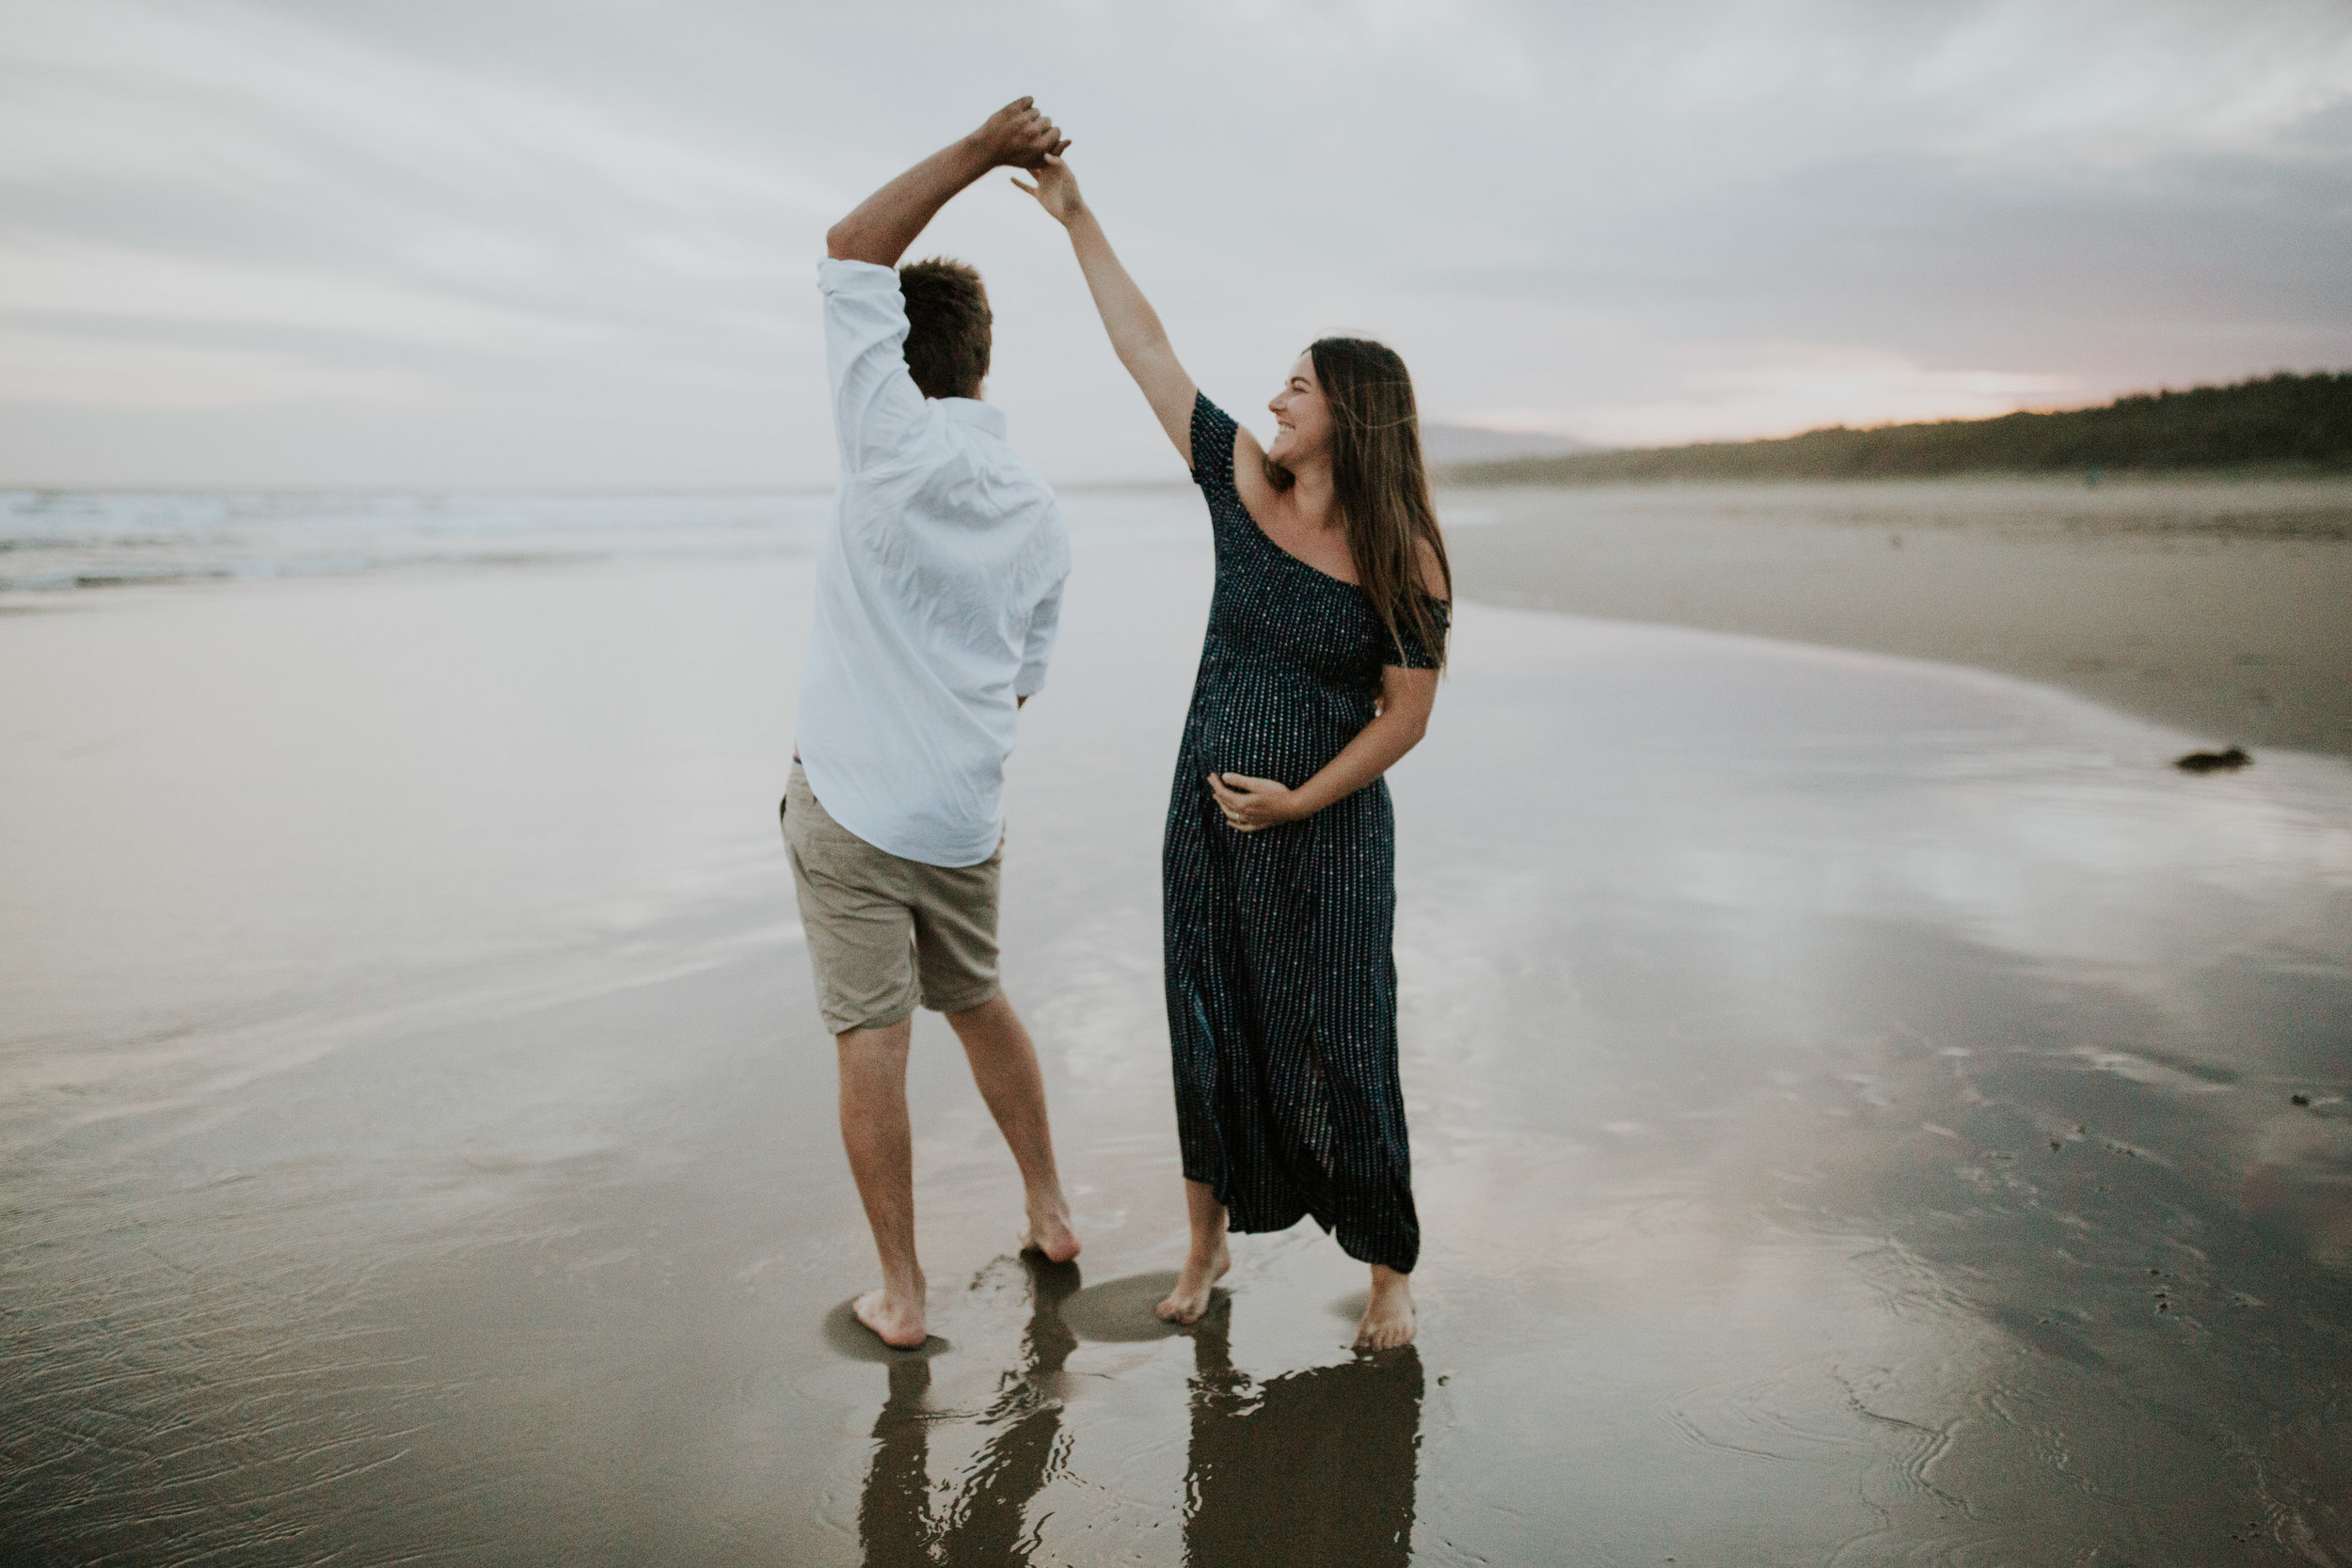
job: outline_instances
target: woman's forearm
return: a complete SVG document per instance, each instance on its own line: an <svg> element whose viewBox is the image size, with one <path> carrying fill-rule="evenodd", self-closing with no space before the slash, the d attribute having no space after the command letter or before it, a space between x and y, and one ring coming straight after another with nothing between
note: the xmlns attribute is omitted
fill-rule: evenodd
<svg viewBox="0 0 2352 1568"><path fill-rule="evenodd" d="M1080 195L1074 173L1057 154L1041 160L1035 183L1013 181L1065 229L1101 319L1120 360L1136 383L1166 433L1190 467L1193 461L1189 433L1197 392L1174 353L1158 316L1119 260L1100 224Z"/></svg>
<svg viewBox="0 0 2352 1568"><path fill-rule="evenodd" d="M1315 814L1375 782L1413 749L1425 734L1426 713L1391 705L1367 724L1336 757L1292 793L1300 818Z"/></svg>
<svg viewBox="0 0 2352 1568"><path fill-rule="evenodd" d="M1190 429L1196 388L1177 357L1156 311L1124 268L1093 214L1083 206L1066 221L1073 250L1116 355L1140 388L1167 434L1189 467L1193 464Z"/></svg>
<svg viewBox="0 0 2352 1568"><path fill-rule="evenodd" d="M1435 701L1438 673L1432 669L1384 668L1378 712L1328 764L1295 788L1277 781L1228 772L1208 774L1207 783L1229 824L1240 832L1254 832L1304 820L1375 782L1423 738Z"/></svg>
<svg viewBox="0 0 2352 1568"><path fill-rule="evenodd" d="M1168 349L1168 336L1155 311L1122 264L1091 210L1082 209L1067 226L1071 241L1091 295L1116 352L1132 372L1135 368L1134 356Z"/></svg>

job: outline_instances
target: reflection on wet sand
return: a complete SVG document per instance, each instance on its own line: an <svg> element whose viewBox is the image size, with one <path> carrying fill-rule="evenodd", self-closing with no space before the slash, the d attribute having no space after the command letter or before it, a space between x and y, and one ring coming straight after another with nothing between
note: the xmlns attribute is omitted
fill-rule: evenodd
<svg viewBox="0 0 2352 1568"><path fill-rule="evenodd" d="M1423 1376L1414 1347L1255 1380L1232 1364L1230 1299L1217 1304L1196 1328L1185 1529L1186 1562L1198 1568L1293 1565L1298 1568L1399 1568L1410 1561Z"/></svg>
<svg viewBox="0 0 2352 1568"><path fill-rule="evenodd" d="M1399 1568L1410 1561L1423 1372L1414 1348L1256 1379L1232 1361L1231 1298L1220 1291L1208 1314L1191 1329L1195 1367L1186 1390L1190 1419L1183 1538L1185 1562L1194 1567ZM1030 1504L1065 1468L1063 1366L1079 1342L1061 1312L1080 1286L1079 1269L1023 1257L1032 1305L1018 1368L1005 1372L995 1400L968 1417L932 1407L931 1358L914 1353L889 1358L887 1400L872 1430L874 1448L860 1500L857 1523L866 1568L946 1564L1024 1564L1041 1560L1040 1536L1026 1523ZM958 1476L936 1481L930 1472L931 1435L945 1422L965 1419L987 1434ZM1106 1292L1120 1300L1138 1294L1117 1280Z"/></svg>
<svg viewBox="0 0 2352 1568"><path fill-rule="evenodd" d="M1078 1338L1060 1320L1059 1305L1079 1287L1079 1269L1023 1256L1033 1305L1017 1370L1005 1372L996 1400L972 1419L988 1434L944 1510L934 1516L929 1466L930 1432L944 1415L928 1407L931 1363L919 1354L892 1356L888 1367L889 1397L872 1432L876 1446L859 1507L859 1530L868 1568L933 1563L1026 1564L1039 1544L1024 1528L1027 1507L1056 1472L1064 1407L1057 1381Z"/></svg>

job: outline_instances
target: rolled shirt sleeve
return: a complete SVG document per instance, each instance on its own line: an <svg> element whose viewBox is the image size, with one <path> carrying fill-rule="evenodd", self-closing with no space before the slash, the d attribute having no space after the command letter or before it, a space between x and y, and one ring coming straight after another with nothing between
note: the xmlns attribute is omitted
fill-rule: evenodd
<svg viewBox="0 0 2352 1568"><path fill-rule="evenodd" d="M840 456L845 474L855 474L887 458L923 430L926 402L907 368L903 347L910 328L896 269L864 261L828 259L819 263L819 288L823 297L828 366Z"/></svg>
<svg viewBox="0 0 2352 1568"><path fill-rule="evenodd" d="M1025 636L1022 664L1016 675L1014 688L1015 697L1025 698L1042 689L1050 658L1057 635L1059 610L1065 579L1056 582L1035 608Z"/></svg>

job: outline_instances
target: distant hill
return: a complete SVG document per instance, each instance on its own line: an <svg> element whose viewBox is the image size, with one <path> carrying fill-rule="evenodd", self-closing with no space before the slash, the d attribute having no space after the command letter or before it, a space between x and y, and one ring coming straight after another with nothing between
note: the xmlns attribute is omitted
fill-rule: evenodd
<svg viewBox="0 0 2352 1568"><path fill-rule="evenodd" d="M2180 470L2249 467L2352 471L2352 372L2275 375L2235 384L2128 396L2098 408L1857 429L1836 426L1777 439L1600 451L1455 464L1436 477L1457 483L1601 483L1656 480L1773 480L1928 477L1985 472Z"/></svg>
<svg viewBox="0 0 2352 1568"><path fill-rule="evenodd" d="M1426 421L1420 427L1424 459L1432 467L1566 455L1600 450L1592 443L1556 435L1495 430L1486 427Z"/></svg>

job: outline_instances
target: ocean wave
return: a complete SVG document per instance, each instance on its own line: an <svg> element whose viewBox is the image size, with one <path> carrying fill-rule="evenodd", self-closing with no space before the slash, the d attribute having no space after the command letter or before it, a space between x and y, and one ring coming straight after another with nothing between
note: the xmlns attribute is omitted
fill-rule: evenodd
<svg viewBox="0 0 2352 1568"><path fill-rule="evenodd" d="M24 594L421 570L510 569L631 560L717 559L810 554L831 504L828 496L787 493L629 496L0 491L0 594Z"/></svg>

